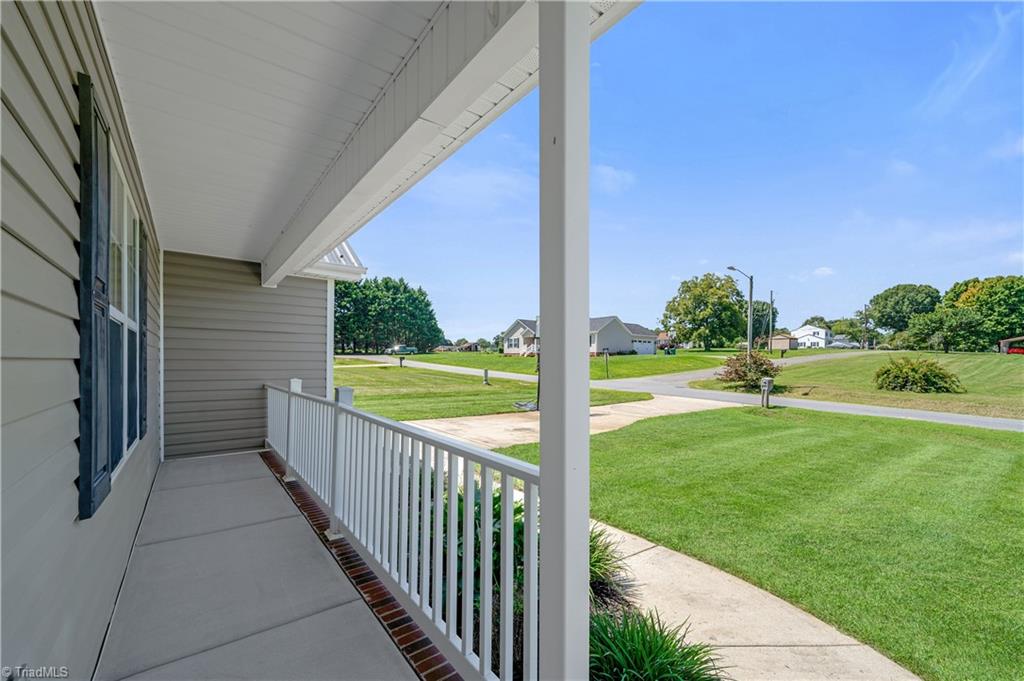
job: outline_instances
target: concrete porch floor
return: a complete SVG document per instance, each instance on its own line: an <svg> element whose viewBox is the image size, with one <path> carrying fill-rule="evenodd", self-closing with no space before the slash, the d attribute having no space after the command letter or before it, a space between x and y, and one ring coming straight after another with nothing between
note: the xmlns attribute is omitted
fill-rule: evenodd
<svg viewBox="0 0 1024 681"><path fill-rule="evenodd" d="M174 460L161 463L147 506L96 671L96 679L414 679L414 671L257 453Z"/></svg>

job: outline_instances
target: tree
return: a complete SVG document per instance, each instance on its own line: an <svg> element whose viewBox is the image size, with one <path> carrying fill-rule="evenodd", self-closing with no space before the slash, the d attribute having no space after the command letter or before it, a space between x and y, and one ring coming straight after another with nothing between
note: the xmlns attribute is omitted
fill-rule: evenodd
<svg viewBox="0 0 1024 681"><path fill-rule="evenodd" d="M927 284L900 284L889 288L874 296L870 301L871 316L876 326L893 331L902 331L908 328L911 317L917 314L932 312L940 302L941 296L938 290Z"/></svg>
<svg viewBox="0 0 1024 681"><path fill-rule="evenodd" d="M479 347L483 350L489 350L492 346L492 342L482 337L476 340Z"/></svg>
<svg viewBox="0 0 1024 681"><path fill-rule="evenodd" d="M466 338L462 337L460 337L454 342L455 346L461 346L469 342Z"/></svg>
<svg viewBox="0 0 1024 681"><path fill-rule="evenodd" d="M907 337L916 349L940 349L947 353L952 350L963 351L975 351L984 350L988 346L982 316L973 308L941 305L931 312L914 315L906 332Z"/></svg>
<svg viewBox="0 0 1024 681"><path fill-rule="evenodd" d="M732 277L721 277L712 273L681 282L676 295L667 302L661 324L677 341L690 341L709 350L717 344L723 345L732 339L743 334L745 327L745 310L744 299Z"/></svg>
<svg viewBox="0 0 1024 681"><path fill-rule="evenodd" d="M778 320L779 313L777 307L771 306L768 301L758 300L754 300L753 305L753 325L754 335L758 337L767 337Z"/></svg>
<svg viewBox="0 0 1024 681"><path fill-rule="evenodd" d="M806 319L803 323L803 325L807 325L814 326L826 329L830 328L829 324L823 316L819 315L815 315Z"/></svg>
<svg viewBox="0 0 1024 681"><path fill-rule="evenodd" d="M494 336L493 341L493 345L497 350L499 352L503 352L504 346L504 333L499 333Z"/></svg>
<svg viewBox="0 0 1024 681"><path fill-rule="evenodd" d="M995 276L980 280L970 281L955 302L956 308L969 308L974 310L980 318L983 329L982 335L987 345L994 345L999 339L1024 335L1024 276Z"/></svg>
<svg viewBox="0 0 1024 681"><path fill-rule="evenodd" d="M391 344L402 343L424 349L433 347L444 342L444 335L439 326L428 296L422 288L413 288L405 280L385 277L365 279L357 282L335 282L335 351L357 350L378 352Z"/></svg>
<svg viewBox="0 0 1024 681"><path fill-rule="evenodd" d="M948 305L956 305L963 294L970 288L981 281L976 277L954 283L943 295L942 303Z"/></svg>

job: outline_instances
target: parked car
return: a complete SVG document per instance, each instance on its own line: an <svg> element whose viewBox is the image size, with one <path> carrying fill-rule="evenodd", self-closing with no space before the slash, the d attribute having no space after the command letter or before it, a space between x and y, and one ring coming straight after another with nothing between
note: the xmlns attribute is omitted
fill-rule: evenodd
<svg viewBox="0 0 1024 681"><path fill-rule="evenodd" d="M418 349L414 346L396 345L385 350L383 354L390 355L413 355L418 353Z"/></svg>
<svg viewBox="0 0 1024 681"><path fill-rule="evenodd" d="M846 341L834 341L836 342L829 343L827 347L829 348L846 349L856 349L860 347L858 343Z"/></svg>

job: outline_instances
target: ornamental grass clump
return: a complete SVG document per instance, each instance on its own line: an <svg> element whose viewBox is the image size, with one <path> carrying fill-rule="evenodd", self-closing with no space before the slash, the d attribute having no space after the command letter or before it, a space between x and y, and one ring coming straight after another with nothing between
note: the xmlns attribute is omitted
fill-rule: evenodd
<svg viewBox="0 0 1024 681"><path fill-rule="evenodd" d="M603 527L593 525L590 530L589 547L590 600L592 610L609 611L620 611L632 607L635 594L635 583L617 544Z"/></svg>
<svg viewBox="0 0 1024 681"><path fill-rule="evenodd" d="M954 393L965 392L958 377L934 360L927 358L894 358L875 372L874 379L875 386L881 390L927 393Z"/></svg>
<svg viewBox="0 0 1024 681"><path fill-rule="evenodd" d="M738 386L745 389L754 390L758 389L762 378L777 376L781 368L770 360L766 355L753 351L749 357L744 353L738 353L728 358L722 369L716 376L720 381Z"/></svg>
<svg viewBox="0 0 1024 681"><path fill-rule="evenodd" d="M713 650L708 645L687 643L685 630L681 627L670 627L663 623L656 613L628 610L620 613L596 612L591 615L590 628L590 680L595 681L717 681L722 677Z"/></svg>

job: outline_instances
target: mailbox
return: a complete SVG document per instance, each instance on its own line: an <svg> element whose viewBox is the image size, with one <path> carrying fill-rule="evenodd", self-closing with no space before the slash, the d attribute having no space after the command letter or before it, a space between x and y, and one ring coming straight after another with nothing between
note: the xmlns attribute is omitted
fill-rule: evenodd
<svg viewBox="0 0 1024 681"><path fill-rule="evenodd" d="M774 381L772 377L762 377L761 382L761 406L765 408L769 408L769 396L773 389Z"/></svg>

